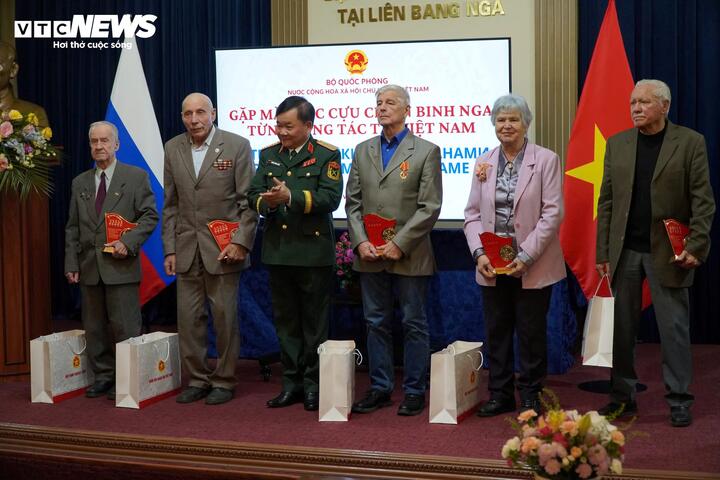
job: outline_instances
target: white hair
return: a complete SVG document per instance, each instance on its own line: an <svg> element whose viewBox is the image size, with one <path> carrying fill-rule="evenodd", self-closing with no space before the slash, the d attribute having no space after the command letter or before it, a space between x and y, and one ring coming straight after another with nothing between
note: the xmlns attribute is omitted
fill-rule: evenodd
<svg viewBox="0 0 720 480"><path fill-rule="evenodd" d="M491 113L491 122L494 126L499 113L516 111L520 113L522 123L526 129L529 127L533 117L527 102L524 97L514 94L508 94L498 98L494 104Z"/></svg>
<svg viewBox="0 0 720 480"><path fill-rule="evenodd" d="M406 106L410 105L410 98L409 94L406 89L398 85L393 84L389 84L381 87L375 92L375 97L377 101L380 95L386 92L393 92L397 94L402 103Z"/></svg>
<svg viewBox="0 0 720 480"><path fill-rule="evenodd" d="M89 128L88 135L89 136L91 135L92 131L95 127L102 126L108 126L111 130L113 134L115 140L118 141L119 139L119 135L117 127L113 123L106 121L96 121L91 124Z"/></svg>
<svg viewBox="0 0 720 480"><path fill-rule="evenodd" d="M671 92L669 86L664 82L660 80L654 79L642 79L637 82L635 86L637 87L646 85L652 87L653 91L652 90L653 96L661 101L668 101L668 109L671 102Z"/></svg>

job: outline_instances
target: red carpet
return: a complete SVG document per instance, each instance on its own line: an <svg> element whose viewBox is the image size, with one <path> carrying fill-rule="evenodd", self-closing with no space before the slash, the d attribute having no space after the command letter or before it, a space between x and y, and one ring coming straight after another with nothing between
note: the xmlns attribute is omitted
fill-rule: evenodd
<svg viewBox="0 0 720 480"><path fill-rule="evenodd" d="M262 381L256 361L240 361L238 367L239 386L234 401L224 405L211 407L201 403L181 405L169 399L138 411L118 408L109 400L80 397L54 405L30 404L30 387L28 383L0 383L0 422L107 432L191 438L195 439L276 444L385 452L492 459L500 459L500 448L512 432L503 416L484 420L474 416L457 426L428 424L427 410L418 417L399 417L395 413L401 394L395 393L395 405L367 415L353 415L349 423L319 423L316 412L305 412L301 405L272 410L265 407L265 401L279 392L279 365L273 365L273 376L268 384ZM633 429L647 435L630 439L626 448L625 468L720 473L720 416L716 410L720 393L720 346L694 345L695 379L692 389L697 398L693 408L694 422L691 427L682 429L672 428L668 421L668 410L663 398L664 389L660 375L659 345L639 345L637 372L649 389L638 396L640 415ZM597 408L605 403L606 396L582 391L576 385L584 381L608 378L607 370L593 367L575 367L566 375L549 377L548 385L557 393L565 407L584 411ZM367 373L358 373L356 396L361 395L367 387Z"/></svg>

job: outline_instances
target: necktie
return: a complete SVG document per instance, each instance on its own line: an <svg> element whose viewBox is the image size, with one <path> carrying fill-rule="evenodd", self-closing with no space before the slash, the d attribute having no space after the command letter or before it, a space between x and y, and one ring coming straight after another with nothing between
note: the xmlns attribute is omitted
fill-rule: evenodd
<svg viewBox="0 0 720 480"><path fill-rule="evenodd" d="M96 214L99 216L102 210L103 203L106 197L106 176L105 172L101 172L101 178L100 182L96 196L95 205Z"/></svg>
<svg viewBox="0 0 720 480"><path fill-rule="evenodd" d="M292 160L293 160L293 159L297 152L293 149L294 150L290 150L289 155L289 159Z"/></svg>

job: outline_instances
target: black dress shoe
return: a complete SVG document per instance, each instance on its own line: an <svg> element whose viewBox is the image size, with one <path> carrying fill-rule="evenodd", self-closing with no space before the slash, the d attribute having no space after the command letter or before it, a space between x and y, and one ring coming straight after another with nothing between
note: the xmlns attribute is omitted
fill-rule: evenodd
<svg viewBox="0 0 720 480"><path fill-rule="evenodd" d="M304 399L304 409L307 411L317 411L319 407L319 392L306 392Z"/></svg>
<svg viewBox="0 0 720 480"><path fill-rule="evenodd" d="M110 380L106 380L104 381L97 381L90 387L86 389L85 396L89 398L94 398L106 395L114 385L114 381Z"/></svg>
<svg viewBox="0 0 720 480"><path fill-rule="evenodd" d="M611 401L611 402L599 409L598 412L601 415L606 416L615 415L614 418L618 418L629 417L637 414L638 412L637 406L636 402L623 403Z"/></svg>
<svg viewBox="0 0 720 480"><path fill-rule="evenodd" d="M114 385L107 393L107 398L114 401L116 398L116 390Z"/></svg>
<svg viewBox="0 0 720 480"><path fill-rule="evenodd" d="M210 392L210 388L203 388L190 386L181 392L176 398L176 402L182 404L191 403L202 399L206 397Z"/></svg>
<svg viewBox="0 0 720 480"><path fill-rule="evenodd" d="M412 416L420 414L424 410L425 404L425 398L423 395L411 394L406 394L403 401L398 408L397 415L404 416Z"/></svg>
<svg viewBox="0 0 720 480"><path fill-rule="evenodd" d="M270 400L266 401L266 405L271 408L280 408L289 406L299 402L303 401L303 397L302 393L298 392L292 392L282 391L279 395Z"/></svg>
<svg viewBox="0 0 720 480"><path fill-rule="evenodd" d="M213 387L210 391L205 400L206 405L216 405L225 403L231 400L234 396L234 391L220 387Z"/></svg>
<svg viewBox="0 0 720 480"><path fill-rule="evenodd" d="M522 400L520 404L520 408L519 412L522 413L529 410L534 410L539 417L542 413L542 405L539 399L535 398L536 399L530 399Z"/></svg>
<svg viewBox="0 0 720 480"><path fill-rule="evenodd" d="M685 427L691 425L692 421L692 416L689 407L683 406L672 406L670 415L671 425L674 427Z"/></svg>
<svg viewBox="0 0 720 480"><path fill-rule="evenodd" d="M479 408L477 412L477 416L482 417L490 417L498 415L503 413L512 412L516 410L516 406L514 401L500 401L495 399L491 399Z"/></svg>
<svg viewBox="0 0 720 480"><path fill-rule="evenodd" d="M361 400L353 404L352 408L352 412L357 413L367 413L372 412L382 407L388 406L392 404L389 393L385 393L374 389L372 389L367 392L365 397Z"/></svg>

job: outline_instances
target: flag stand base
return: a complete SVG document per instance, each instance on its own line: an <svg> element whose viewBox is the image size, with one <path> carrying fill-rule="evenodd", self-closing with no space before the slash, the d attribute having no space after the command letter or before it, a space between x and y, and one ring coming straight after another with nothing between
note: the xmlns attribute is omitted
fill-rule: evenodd
<svg viewBox="0 0 720 480"><path fill-rule="evenodd" d="M584 391L593 393L606 394L611 394L611 384L609 380L596 380L594 381L589 381L578 384L578 388ZM640 383L636 383L636 392L640 393L647 390L647 385Z"/></svg>

